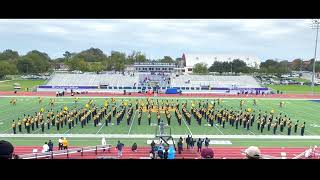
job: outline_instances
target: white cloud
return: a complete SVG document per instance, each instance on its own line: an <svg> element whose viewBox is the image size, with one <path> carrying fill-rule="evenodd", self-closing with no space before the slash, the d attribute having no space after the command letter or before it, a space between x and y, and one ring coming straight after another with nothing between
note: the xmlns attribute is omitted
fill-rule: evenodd
<svg viewBox="0 0 320 180"><path fill-rule="evenodd" d="M141 49L135 49L150 55L156 54L161 57L170 54L176 54L180 56L183 52L179 51L186 50L196 52L210 53L219 52L235 52L244 51L249 54L256 54L263 57L277 57L282 58L292 56L305 56L310 53L305 50L310 48L314 38L314 33L309 27L311 20L303 19L287 19L283 20L277 19L170 19L113 19L109 20L93 19L25 19L0 19L0 38L2 42L0 45L0 50L7 49L9 45L17 50L24 50L28 48L28 44L34 44L34 48L39 47L48 46L45 42L50 44L50 48L52 48L52 54L59 54L55 51L61 51L61 47L77 50L86 47L94 46L106 50L118 50L114 48L126 49L131 52L135 46ZM21 43L21 39L27 39L29 43Z"/></svg>

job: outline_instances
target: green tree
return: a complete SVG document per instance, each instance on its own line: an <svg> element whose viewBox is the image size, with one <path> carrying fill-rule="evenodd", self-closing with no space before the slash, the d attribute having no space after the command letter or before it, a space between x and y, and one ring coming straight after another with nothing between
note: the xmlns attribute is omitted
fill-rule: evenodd
<svg viewBox="0 0 320 180"><path fill-rule="evenodd" d="M160 59L159 62L162 63L175 63L175 61L169 56L164 56L164 58Z"/></svg>
<svg viewBox="0 0 320 180"><path fill-rule="evenodd" d="M14 51L10 49L8 49L6 50L1 53L0 54L0 60L17 60L19 57L19 55L17 51Z"/></svg>
<svg viewBox="0 0 320 180"><path fill-rule="evenodd" d="M17 70L16 65L13 64L9 62L5 61L0 61L0 79L2 79L7 75L13 75L17 73Z"/></svg>
<svg viewBox="0 0 320 180"><path fill-rule="evenodd" d="M208 73L208 71L207 64L203 63L198 63L194 65L193 69L193 73L202 74Z"/></svg>
<svg viewBox="0 0 320 180"><path fill-rule="evenodd" d="M103 53L103 51L97 48L91 48L86 50L79 52L81 53L76 54L75 57L80 58L87 62L100 62L106 60L107 56ZM64 53L68 56L72 57L72 54L66 53L68 54Z"/></svg>
<svg viewBox="0 0 320 180"><path fill-rule="evenodd" d="M68 51L66 51L63 55L65 60L67 60L71 58L72 56L72 54Z"/></svg>
<svg viewBox="0 0 320 180"><path fill-rule="evenodd" d="M248 73L249 71L249 69L244 61L239 59L236 59L234 60L229 64L232 65L232 71L236 73Z"/></svg>
<svg viewBox="0 0 320 180"><path fill-rule="evenodd" d="M110 64L109 66L113 67L110 69L117 71L123 71L125 67L125 63L126 57L125 53L123 53L116 51L112 51L111 53L110 60Z"/></svg>
<svg viewBox="0 0 320 180"><path fill-rule="evenodd" d="M295 71L298 71L303 70L303 61L300 59L296 59L292 61L292 64L291 69Z"/></svg>

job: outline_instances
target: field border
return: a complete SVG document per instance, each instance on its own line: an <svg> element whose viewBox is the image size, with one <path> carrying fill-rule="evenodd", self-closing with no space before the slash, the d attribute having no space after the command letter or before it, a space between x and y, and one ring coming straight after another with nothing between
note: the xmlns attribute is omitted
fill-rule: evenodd
<svg viewBox="0 0 320 180"><path fill-rule="evenodd" d="M75 138L103 138L101 137L110 138L126 138L124 139L139 138L145 139L148 138L155 138L155 134L0 134L0 138L22 138L20 137L27 138L58 138L62 137ZM315 136L311 135L305 136L298 136L276 135L206 135L196 134L198 135L193 134L192 137L195 138L202 138L207 137L211 139L272 139L293 140L305 139L310 140L320 140L320 136ZM172 135L174 139L175 138L185 137L188 135L184 134L180 134L182 135Z"/></svg>

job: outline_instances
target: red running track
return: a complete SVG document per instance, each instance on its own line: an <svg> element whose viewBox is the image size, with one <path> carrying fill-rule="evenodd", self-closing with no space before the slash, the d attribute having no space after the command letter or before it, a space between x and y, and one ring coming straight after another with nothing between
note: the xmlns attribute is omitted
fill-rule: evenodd
<svg viewBox="0 0 320 180"><path fill-rule="evenodd" d="M245 150L245 147L214 147L214 159L220 159L224 158L229 159L243 159L244 155L241 154L241 150ZM267 155L278 157L282 157L280 155L281 152L285 152L287 154L287 158L289 159L305 151L308 148L260 148L262 154ZM90 152L84 152L83 156L79 153L69 155L69 159L95 159L99 157L104 157L102 156L117 158L117 150L113 147L110 152L106 151L104 152L101 150L98 151L97 156L94 151ZM132 152L129 147L124 147L123 151L123 155L121 159L138 159L142 158L149 157L150 147L138 147L138 152ZM181 155L176 152L175 159L197 159L201 158L199 153L197 153L196 148L193 150L184 149ZM40 153L43 147L35 146L16 146L15 149L15 154L19 155L24 154L28 154L32 153L32 149L37 148ZM54 159L66 159L68 155L62 155L60 156L55 156ZM53 150L57 150L56 146ZM73 146L69 148L74 148Z"/></svg>
<svg viewBox="0 0 320 180"><path fill-rule="evenodd" d="M302 99L320 99L320 94L314 94L316 95L310 94L283 94L261 95L247 95L225 94L208 94L210 93L205 94L201 93L197 94L189 93L185 93L181 95L177 94L158 94L157 97L192 97L223 98L229 97L232 98L271 98ZM122 93L117 93L99 92L93 93L95 92L91 92L87 94L83 94L75 95L79 97L84 97L88 96L92 97L97 96L95 97L112 96L134 97L152 97L153 95L144 94L138 93L133 93L130 95L125 95ZM0 91L0 96L56 96L55 92L19 92L15 93L10 91L6 92ZM70 93L66 93L66 96L70 96Z"/></svg>

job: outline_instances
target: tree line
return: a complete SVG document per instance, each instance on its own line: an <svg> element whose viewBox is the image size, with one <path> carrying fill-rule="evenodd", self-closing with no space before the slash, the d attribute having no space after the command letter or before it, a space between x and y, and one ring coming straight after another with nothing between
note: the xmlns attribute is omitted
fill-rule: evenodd
<svg viewBox="0 0 320 180"><path fill-rule="evenodd" d="M309 60L309 62L304 62L300 59L296 59L291 62L293 63L288 63L290 62L286 60L282 61L278 61L271 59L266 60L265 62L261 62L260 67L259 69L252 68L247 66L247 65L244 61L239 59L236 59L231 62L221 62L215 61L210 67L205 63L199 63L194 65L193 69L193 73L204 74L211 72L226 73L232 72L237 74L238 73L251 73L258 72L256 73L274 74L278 75L290 73L293 71L312 71L313 67L314 59ZM316 62L315 69L315 71L319 73L320 71L320 62Z"/></svg>
<svg viewBox="0 0 320 180"><path fill-rule="evenodd" d="M53 59L49 57L47 53L36 50L33 50L24 55L21 55L16 51L10 49L0 52L0 79L3 79L6 75L23 74L33 74L44 73L59 68L61 64L68 66L71 71L76 70L93 72L108 71L124 71L126 66L136 63L156 62L167 63L173 63L177 65L181 62L181 58L173 58L169 56L165 56L159 59L148 59L145 54L139 51L134 51L128 54L118 51L111 51L109 55L106 54L101 50L97 48L92 48L85 50L78 53L66 51L60 58ZM287 61L278 61L271 59L266 60L260 64L260 69L255 69L247 66L247 64L242 60L236 59L231 62L214 62L209 68L207 64L203 63L196 64L193 69L193 73L202 73L215 72L224 73L228 72L239 73L251 73L255 72L271 74L282 74L294 71L312 71L314 59L310 59L310 63L306 63L299 59L295 59L291 64ZM316 62L316 72L320 72L320 62Z"/></svg>
<svg viewBox="0 0 320 180"><path fill-rule="evenodd" d="M177 64L181 58L174 59L169 56L165 56L160 59L147 59L145 54L139 51L134 51L128 54L122 52L116 51L111 51L110 55L105 54L103 51L97 48L91 48L77 53L66 51L60 58L52 59L45 52L41 52L37 50L33 50L29 52L25 55L21 55L17 52L9 49L2 52L0 52L0 79L4 79L5 75L24 74L35 74L48 72L53 69L58 69L61 64L66 65L71 71L76 70L88 72L113 71L124 71L127 65L131 65L135 63L157 62L166 63L173 63Z"/></svg>

